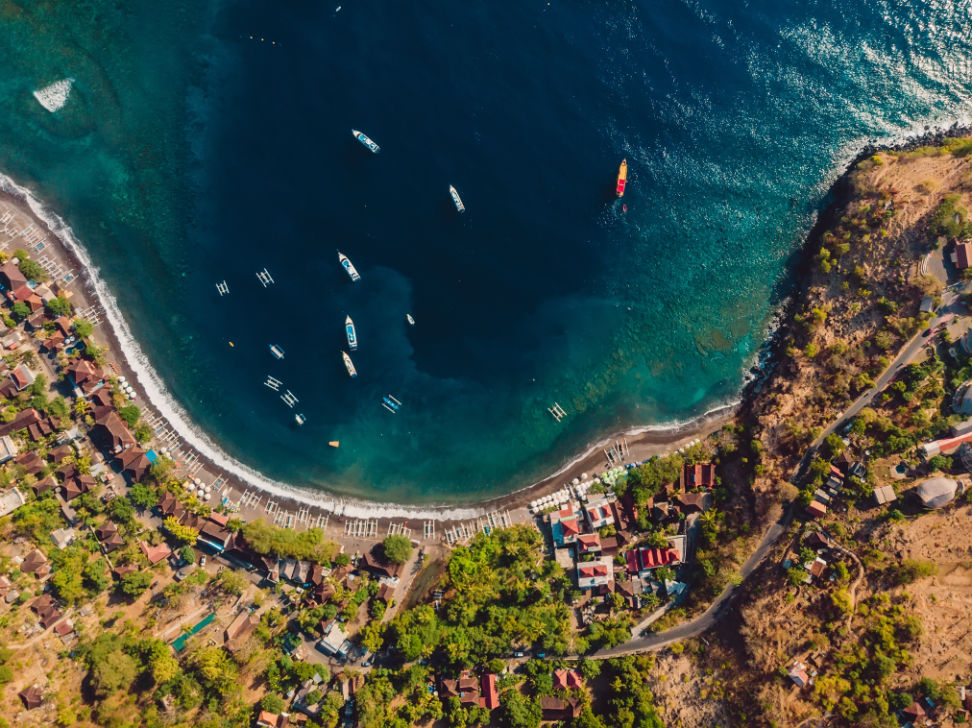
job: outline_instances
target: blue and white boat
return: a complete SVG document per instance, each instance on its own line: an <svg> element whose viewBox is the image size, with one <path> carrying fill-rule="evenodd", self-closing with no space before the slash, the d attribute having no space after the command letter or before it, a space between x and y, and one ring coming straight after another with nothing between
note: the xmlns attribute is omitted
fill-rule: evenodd
<svg viewBox="0 0 972 728"><path fill-rule="evenodd" d="M400 408L402 403L390 394L382 397L382 406L387 410L393 413L397 413Z"/></svg>
<svg viewBox="0 0 972 728"><path fill-rule="evenodd" d="M407 313L405 316L407 322L410 326L414 326L415 324L415 320L411 314Z"/></svg>
<svg viewBox="0 0 972 728"><path fill-rule="evenodd" d="M306 422L306 418L304 414L299 413L295 415L295 421L298 426L302 426Z"/></svg>
<svg viewBox="0 0 972 728"><path fill-rule="evenodd" d="M350 316L348 315L345 322L346 335L348 344L349 351L355 351L358 345L357 343L356 330L353 322Z"/></svg>
<svg viewBox="0 0 972 728"><path fill-rule="evenodd" d="M285 353L283 349L279 346L272 343L269 347L271 353L276 359L280 360L284 359Z"/></svg>
<svg viewBox="0 0 972 728"><path fill-rule="evenodd" d="M342 253L338 250L338 258L340 263L354 283L360 280L360 276L356 269L349 259Z"/></svg>
<svg viewBox="0 0 972 728"><path fill-rule="evenodd" d="M363 145L368 148L371 152L377 154L380 150L380 146L362 132L354 129L351 130L353 136Z"/></svg>

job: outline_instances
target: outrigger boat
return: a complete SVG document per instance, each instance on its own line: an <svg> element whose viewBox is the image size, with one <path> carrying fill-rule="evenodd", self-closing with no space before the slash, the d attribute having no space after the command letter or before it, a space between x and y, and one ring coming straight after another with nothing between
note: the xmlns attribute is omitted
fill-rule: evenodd
<svg viewBox="0 0 972 728"><path fill-rule="evenodd" d="M616 190L616 194L618 198L623 197L626 185L627 167L626 159L623 160L619 168L619 172L617 177Z"/></svg>
<svg viewBox="0 0 972 728"><path fill-rule="evenodd" d="M298 426L302 426L306 421L306 417L302 414L297 413L299 414L295 414L295 419L296 423Z"/></svg>
<svg viewBox="0 0 972 728"><path fill-rule="evenodd" d="M357 376L357 372L352 361L350 357L346 352L342 351L342 357L346 368L348 373L351 378L355 378Z"/></svg>
<svg viewBox="0 0 972 728"><path fill-rule="evenodd" d="M407 322L410 326L414 326L415 324L415 320L412 316L412 315L407 313L405 316Z"/></svg>
<svg viewBox="0 0 972 728"><path fill-rule="evenodd" d="M353 322L350 316L346 316L345 326L348 345L350 351L355 351L357 348L356 330Z"/></svg>
<svg viewBox="0 0 972 728"><path fill-rule="evenodd" d="M269 347L271 353L276 359L280 360L284 359L285 354L283 349L277 345L271 344Z"/></svg>
<svg viewBox="0 0 972 728"><path fill-rule="evenodd" d="M353 282L360 280L360 275L349 259L342 253L338 250L338 260Z"/></svg>
<svg viewBox="0 0 972 728"><path fill-rule="evenodd" d="M382 397L382 406L387 410L393 413L397 413L402 404L402 403L390 394Z"/></svg>
<svg viewBox="0 0 972 728"><path fill-rule="evenodd" d="M380 146L362 132L352 128L351 132L355 139L356 139L373 153L377 154L380 150Z"/></svg>
<svg viewBox="0 0 972 728"><path fill-rule="evenodd" d="M450 195L457 210L460 214L464 213L465 209L464 205L455 187L450 184L449 189Z"/></svg>

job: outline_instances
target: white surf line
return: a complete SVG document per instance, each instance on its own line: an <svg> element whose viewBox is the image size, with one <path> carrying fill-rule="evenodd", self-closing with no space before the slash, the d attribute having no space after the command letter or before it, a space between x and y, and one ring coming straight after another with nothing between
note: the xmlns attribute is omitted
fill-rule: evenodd
<svg viewBox="0 0 972 728"><path fill-rule="evenodd" d="M19 185L9 177L0 172L0 190L27 204L36 217L43 221L51 232L81 263L93 294L105 312L105 317L117 340L123 357L134 373L148 400L180 436L219 468L232 474L245 484L270 494L333 512L337 515L358 518L407 518L456 521L474 519L486 513L485 504L521 492L562 474L619 435L615 434L596 443L552 474L509 494L484 501L484 506L463 507L448 505L412 506L363 501L321 492L314 492L272 479L233 458L194 425L185 411L171 396L134 337L122 313L85 249L61 217L45 208L42 202L29 190ZM873 139L859 138L844 145L821 182L827 189L847 168L863 147L870 144L894 146L925 135L945 132L955 126L972 126L972 116L966 115L935 120L925 124L917 122L910 127ZM711 413L739 405L736 401L721 405L700 416L682 423L638 427L619 434L629 435L687 429Z"/></svg>

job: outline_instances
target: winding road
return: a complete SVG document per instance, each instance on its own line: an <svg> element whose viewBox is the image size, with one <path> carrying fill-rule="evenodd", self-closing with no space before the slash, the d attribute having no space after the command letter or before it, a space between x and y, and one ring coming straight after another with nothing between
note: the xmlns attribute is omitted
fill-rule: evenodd
<svg viewBox="0 0 972 728"><path fill-rule="evenodd" d="M794 514L797 501L792 501L778 521L767 529L755 550L738 571L736 580L727 585L717 598L703 613L691 620L663 632L635 636L626 642L611 648L603 649L589 656L595 659L604 659L655 651L677 642L698 636L712 627L724 616L736 591L760 564L787 528ZM791 475L790 482L797 482L821 443L843 423L869 405L875 396L887 386L900 369L909 364L932 337L924 332L935 328L954 314L967 313L959 304L960 297L972 288L972 282L946 287L940 306L928 327L923 329L904 345L894 359L869 390L864 392L832 421L811 444ZM856 587L863 577L863 566L854 554L847 552L859 566L859 574L852 587L852 600L856 599ZM943 255L940 248L931 255Z"/></svg>

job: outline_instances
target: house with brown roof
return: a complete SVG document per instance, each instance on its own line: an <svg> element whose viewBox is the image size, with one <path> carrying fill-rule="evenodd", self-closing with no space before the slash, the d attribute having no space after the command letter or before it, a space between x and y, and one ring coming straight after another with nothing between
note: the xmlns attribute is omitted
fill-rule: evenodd
<svg viewBox="0 0 972 728"><path fill-rule="evenodd" d="M376 595L376 599L387 604L392 600L392 596L394 592L394 586L386 583L381 585Z"/></svg>
<svg viewBox="0 0 972 728"><path fill-rule="evenodd" d="M917 702L917 701L912 703L912 705L902 710L902 715L905 720L914 724L916 724L920 719L925 717L926 713L923 707Z"/></svg>
<svg viewBox="0 0 972 728"><path fill-rule="evenodd" d="M54 324L56 329L56 332L66 339L71 337L73 334L73 324L72 320L65 316L61 316L54 320Z"/></svg>
<svg viewBox="0 0 972 728"><path fill-rule="evenodd" d="M539 699L542 711L542 720L547 721L560 721L569 720L577 717L580 713L582 705L580 699L575 697L571 697L566 699L548 696L543 696Z"/></svg>
<svg viewBox="0 0 972 728"><path fill-rule="evenodd" d="M69 619L64 619L54 625L54 630L53 630L62 641L66 642L75 635L74 623Z"/></svg>
<svg viewBox="0 0 972 728"><path fill-rule="evenodd" d="M11 258L0 266L0 283L6 291L11 291L21 287L27 283L27 277L21 272L16 258Z"/></svg>
<svg viewBox="0 0 972 728"><path fill-rule="evenodd" d="M91 428L90 436L97 446L103 450L114 454L118 454L135 445L136 440L125 423L114 409L104 408L95 411L95 425Z"/></svg>
<svg viewBox="0 0 972 728"><path fill-rule="evenodd" d="M102 545L106 553L110 553L126 543L119 533L116 524L111 521L106 521L96 529L96 534Z"/></svg>
<svg viewBox="0 0 972 728"><path fill-rule="evenodd" d="M30 710L40 707L43 703L43 691L38 685L32 685L19 693L18 696L23 703L25 709Z"/></svg>
<svg viewBox="0 0 972 728"><path fill-rule="evenodd" d="M817 500L814 500L807 506L806 511L809 516L813 518L818 518L825 515L827 511L827 506Z"/></svg>
<svg viewBox="0 0 972 728"><path fill-rule="evenodd" d="M35 495L38 496L54 488L57 484L55 479L50 475L33 483L31 487Z"/></svg>
<svg viewBox="0 0 972 728"><path fill-rule="evenodd" d="M705 509L705 494L701 493L680 493L673 498L674 503L678 506L680 511L686 514L703 512Z"/></svg>
<svg viewBox="0 0 972 728"><path fill-rule="evenodd" d="M116 460L123 476L130 483L141 482L144 477L148 474L152 464L148 457L146 451L141 447L136 445L122 451Z"/></svg>
<svg viewBox="0 0 972 728"><path fill-rule="evenodd" d="M245 610L234 619L224 632L224 639L227 649L233 651L241 647L255 627L260 622L247 610Z"/></svg>
<svg viewBox="0 0 972 728"><path fill-rule="evenodd" d="M40 576L46 575L50 573L50 568L47 557L38 549L33 549L24 559L20 566L20 570L24 573Z"/></svg>
<svg viewBox="0 0 972 728"><path fill-rule="evenodd" d="M680 489L684 491L696 488L700 488L711 489L716 483L715 465L709 463L704 464L684 465L680 477Z"/></svg>
<svg viewBox="0 0 972 728"><path fill-rule="evenodd" d="M17 413L11 422L0 424L0 436L4 435L8 435L23 429L26 429L31 425L43 419L38 411L33 408L29 408Z"/></svg>
<svg viewBox="0 0 972 728"><path fill-rule="evenodd" d="M137 565L133 563L126 564L123 564L116 567L111 571L116 580L121 580L127 575L138 571L139 569Z"/></svg>
<svg viewBox="0 0 972 728"><path fill-rule="evenodd" d="M14 459L14 463L24 468L28 474L36 476L45 469L46 464L36 452L29 451L20 455Z"/></svg>
<svg viewBox="0 0 972 728"><path fill-rule="evenodd" d="M199 534L198 539L219 552L231 549L235 539L235 533L221 525L210 517L202 522L198 527ZM298 573L299 579L294 580L301 584L307 583L306 576L310 569L309 562L300 562ZM307 566L305 570L303 564Z"/></svg>
<svg viewBox="0 0 972 728"><path fill-rule="evenodd" d="M256 721L256 726L259 728L279 728L280 716L265 710L261 710Z"/></svg>
<svg viewBox="0 0 972 728"><path fill-rule="evenodd" d="M972 260L972 246L969 241L956 242L954 248L949 257L958 270L963 270L969 267Z"/></svg>
<svg viewBox="0 0 972 728"><path fill-rule="evenodd" d="M44 301L36 292L27 285L23 285L7 293L8 299L14 303L20 302L26 304L31 312L36 312L44 307Z"/></svg>
<svg viewBox="0 0 972 728"><path fill-rule="evenodd" d="M95 479L89 475L78 474L63 483L63 496L65 500L70 501L84 493L91 491L94 487L96 483Z"/></svg>
<svg viewBox="0 0 972 728"><path fill-rule="evenodd" d="M385 576L391 578L397 578L401 571L402 565L391 562L385 557L382 546L379 544L363 555L363 567L379 576Z"/></svg>
<svg viewBox="0 0 972 728"><path fill-rule="evenodd" d="M100 368L88 360L80 358L71 361L65 368L65 370L72 384L77 388L85 395L89 395L103 385L104 373Z"/></svg>

